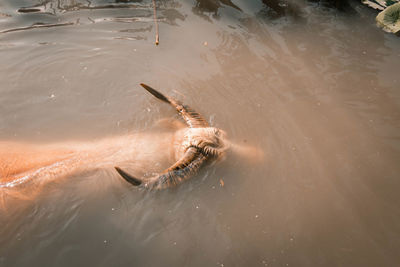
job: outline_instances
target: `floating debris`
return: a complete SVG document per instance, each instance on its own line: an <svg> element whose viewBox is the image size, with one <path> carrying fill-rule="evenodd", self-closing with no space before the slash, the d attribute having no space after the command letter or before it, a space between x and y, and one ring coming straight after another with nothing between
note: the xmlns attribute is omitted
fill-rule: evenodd
<svg viewBox="0 0 400 267"><path fill-rule="evenodd" d="M65 23L46 24L41 23L37 23L27 27L22 27L5 30L4 31L0 31L0 33L6 33L20 31L33 29L44 28L48 28L64 26L69 26L77 24L74 22L67 22Z"/></svg>
<svg viewBox="0 0 400 267"><path fill-rule="evenodd" d="M379 27L383 28L384 31L393 33L398 34L400 34L400 2L397 3L392 5L388 7L381 12L380 12L376 18L377 23Z"/></svg>
<svg viewBox="0 0 400 267"><path fill-rule="evenodd" d="M384 31L392 33L399 34L400 32L400 0L363 0L362 3L368 6L381 11L376 18L377 23L379 27L383 28Z"/></svg>
<svg viewBox="0 0 400 267"><path fill-rule="evenodd" d="M19 9L18 10L19 13L34 13L43 12L44 14L45 10L45 7L43 6L35 6L33 7L23 7Z"/></svg>
<svg viewBox="0 0 400 267"><path fill-rule="evenodd" d="M378 10L383 10L388 7L400 1L398 0L363 0L362 3L371 7Z"/></svg>
<svg viewBox="0 0 400 267"><path fill-rule="evenodd" d="M11 15L6 13L1 13L0 11L0 17L13 17Z"/></svg>
<svg viewBox="0 0 400 267"><path fill-rule="evenodd" d="M156 46L159 45L159 30L157 18L156 7L155 0L152 1L153 5L153 16L155 27L155 44Z"/></svg>

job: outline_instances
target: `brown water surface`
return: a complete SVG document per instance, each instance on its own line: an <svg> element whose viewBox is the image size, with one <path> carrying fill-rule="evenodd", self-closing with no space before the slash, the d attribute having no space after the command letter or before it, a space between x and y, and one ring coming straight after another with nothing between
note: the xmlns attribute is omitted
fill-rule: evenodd
<svg viewBox="0 0 400 267"><path fill-rule="evenodd" d="M4 141L41 143L60 142L82 142L140 132L146 134L157 119L176 116L174 110L150 96L137 84L144 82L187 103L204 115L212 125L224 129L238 144L249 144L264 150L265 158L261 164L252 165L235 158L207 168L190 181L175 189L149 193L135 189L107 168L72 176L60 183L51 184L31 201L15 200L0 212L0 266L398 266L400 241L400 39L377 28L374 21L376 13L355 1L350 2L351 8L341 11L322 3L300 1L281 12L271 1L192 1L156 0L161 45L154 46L155 30L151 0L0 0L0 139Z"/></svg>

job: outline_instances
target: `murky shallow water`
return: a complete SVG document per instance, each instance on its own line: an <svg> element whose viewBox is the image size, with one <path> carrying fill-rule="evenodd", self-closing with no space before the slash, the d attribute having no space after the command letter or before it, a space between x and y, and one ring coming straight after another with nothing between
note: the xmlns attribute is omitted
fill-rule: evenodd
<svg viewBox="0 0 400 267"><path fill-rule="evenodd" d="M8 209L2 212L0 220L0 266L327 266L394 266L400 263L398 252L400 245L399 165L400 39L375 28L374 12L354 2L350 3L356 12L341 12L326 5L307 2L298 3L296 15L279 16L262 1L221 1L219 8L202 1L157 1L160 27L160 46L155 46L151 1L57 1L1 0L0 8L0 78L2 82L0 98L0 136L2 140L40 142L82 141L142 131L146 133L157 119L175 115L172 109L149 96L138 84L145 82L188 103L206 116L212 125L226 130L232 139L262 148L267 156L261 165L249 165L234 158L203 170L196 178L175 189L154 193L140 192L128 185L111 170L103 169L70 177L59 183L51 184L33 200L8 203ZM37 23L60 24L56 27L25 29Z"/></svg>

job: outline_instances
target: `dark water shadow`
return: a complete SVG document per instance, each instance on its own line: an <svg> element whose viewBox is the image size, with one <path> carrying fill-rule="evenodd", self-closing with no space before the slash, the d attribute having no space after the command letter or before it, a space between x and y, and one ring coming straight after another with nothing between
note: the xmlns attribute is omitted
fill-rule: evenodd
<svg viewBox="0 0 400 267"><path fill-rule="evenodd" d="M220 17L219 10L220 8L224 8L225 6L230 7L240 12L242 12L242 10L239 6L235 5L232 1L228 0L196 0L195 6L192 8L192 12L195 14L208 21L211 22L211 17L215 19L219 19Z"/></svg>

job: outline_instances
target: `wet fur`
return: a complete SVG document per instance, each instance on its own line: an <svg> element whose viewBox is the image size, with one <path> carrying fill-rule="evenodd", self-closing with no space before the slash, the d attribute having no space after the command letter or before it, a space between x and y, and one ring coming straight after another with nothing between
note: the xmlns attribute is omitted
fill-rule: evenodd
<svg viewBox="0 0 400 267"><path fill-rule="evenodd" d="M148 85L142 83L141 86L156 98L168 104L175 109L186 123L188 128L184 132L181 137L176 149L176 163L161 173L157 174L150 178L143 179L135 177L117 166L114 168L125 180L135 186L141 186L150 189L163 189L177 185L190 178L196 174L198 170L208 162L212 160L218 160L228 147L226 143L222 139L226 137L226 133L221 130L214 127L210 127L205 118L190 107L177 100L164 95Z"/></svg>
<svg viewBox="0 0 400 267"><path fill-rule="evenodd" d="M99 169L111 169L115 166L120 166L117 170L122 177L134 185L157 182L140 178L129 181L132 176L125 176L123 169L127 169L137 177L150 176L171 165L170 170L179 170L179 175L175 177L165 175L158 184L160 189L175 185L193 176L204 163L210 160L217 161L225 159L228 151L256 161L262 160L263 154L258 148L237 145L228 141L226 132L210 126L194 128L187 127L183 122L173 119L163 119L156 124L154 128L145 133L139 133L117 137L113 137L96 140L92 142L63 142L51 144L31 144L20 142L0 142L0 204L8 198L30 199L35 197L45 185L51 182L58 181L73 174ZM189 108L178 103L176 108L180 112L188 112L183 114L184 118L188 124L197 127L206 123L202 117ZM191 157L188 163L181 161L185 154ZM195 118L196 122L190 121L190 117Z"/></svg>

